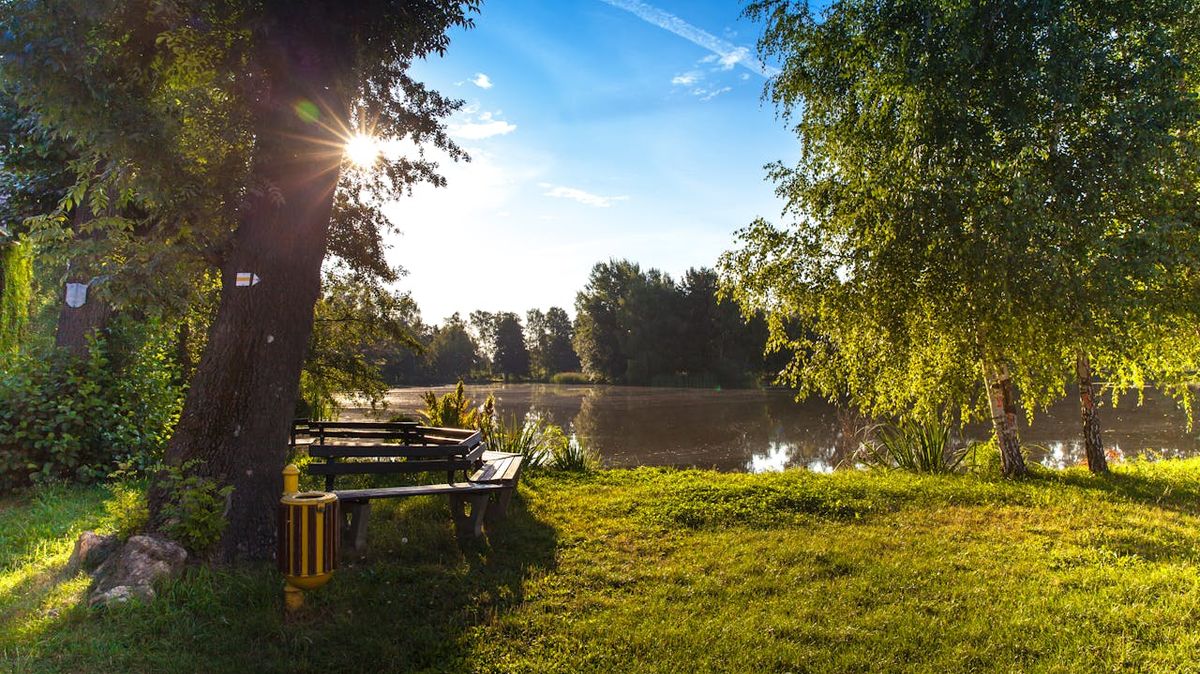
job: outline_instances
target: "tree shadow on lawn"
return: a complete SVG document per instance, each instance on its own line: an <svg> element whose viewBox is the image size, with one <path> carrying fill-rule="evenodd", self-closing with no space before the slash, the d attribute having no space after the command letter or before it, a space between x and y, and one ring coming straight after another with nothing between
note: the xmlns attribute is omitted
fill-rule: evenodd
<svg viewBox="0 0 1200 674"><path fill-rule="evenodd" d="M343 564L325 587L306 593L306 606L294 617L283 614L281 575L264 565L229 569L193 568L180 580L162 585L157 602L94 610L78 606L38 626L16 649L32 650L26 661L28 671L202 671L207 672L470 671L474 629L523 603L525 580L554 570L557 532L531 515L520 495L510 505L509 517L482 540L457 541L446 500L427 496L373 504L367 555L359 560Z"/></svg>
<svg viewBox="0 0 1200 674"><path fill-rule="evenodd" d="M1040 472L1038 479L1086 490L1100 492L1139 504L1153 506L1190 515L1200 515L1200 479L1188 478L1189 473L1176 475L1158 474L1148 475L1137 472L1111 472L1106 474L1094 475L1082 470Z"/></svg>

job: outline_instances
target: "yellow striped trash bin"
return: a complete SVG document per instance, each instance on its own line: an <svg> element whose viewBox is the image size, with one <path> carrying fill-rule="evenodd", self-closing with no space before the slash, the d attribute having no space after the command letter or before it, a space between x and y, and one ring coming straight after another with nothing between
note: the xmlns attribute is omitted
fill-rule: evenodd
<svg viewBox="0 0 1200 674"><path fill-rule="evenodd" d="M340 548L339 503L335 494L324 492L286 492L279 502L278 524L279 528L277 557L279 569L284 575L288 585L285 594L289 608L296 608L304 601L300 591L314 589L328 582L337 566ZM293 465L285 469L285 489L295 489L295 478L288 469L296 470Z"/></svg>

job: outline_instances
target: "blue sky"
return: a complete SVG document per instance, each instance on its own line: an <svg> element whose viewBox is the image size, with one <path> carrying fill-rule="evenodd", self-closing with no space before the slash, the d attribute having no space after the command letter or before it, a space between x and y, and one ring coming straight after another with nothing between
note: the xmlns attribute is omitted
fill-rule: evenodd
<svg viewBox="0 0 1200 674"><path fill-rule="evenodd" d="M414 65L415 74L433 87L468 103L450 122L451 132L474 160L466 164L443 163L448 188L419 187L413 196L387 206L387 214L403 233L391 240L390 259L410 271L400 285L413 293L427 322L438 323L454 312L544 309L557 304L573 314L574 298L595 262L622 257L678 275L691 266L712 266L718 255L732 244L734 231L759 216L775 219L782 206L764 178L763 164L777 159L794 162L798 144L761 95L772 66L759 63L753 54L759 28L740 17L741 3L620 0L490 0L477 17L475 30L455 33L447 55Z"/></svg>

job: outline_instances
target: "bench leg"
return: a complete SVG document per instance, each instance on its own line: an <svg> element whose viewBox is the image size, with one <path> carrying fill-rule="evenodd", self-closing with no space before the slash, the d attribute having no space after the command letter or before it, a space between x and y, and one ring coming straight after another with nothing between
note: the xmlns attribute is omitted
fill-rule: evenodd
<svg viewBox="0 0 1200 674"><path fill-rule="evenodd" d="M500 522L506 519L509 506L515 488L508 488L499 492L493 502L489 503L486 518L489 523Z"/></svg>
<svg viewBox="0 0 1200 674"><path fill-rule="evenodd" d="M450 505L456 528L457 534L461 537L473 536L477 537L482 535L485 514L488 510L488 494L475 494L470 496L450 495ZM470 505L470 513L465 512L468 501Z"/></svg>
<svg viewBox="0 0 1200 674"><path fill-rule="evenodd" d="M355 556L365 555L367 544L367 528L370 511L370 502L354 503L344 503L344 510L349 519L343 524L342 541L345 551Z"/></svg>

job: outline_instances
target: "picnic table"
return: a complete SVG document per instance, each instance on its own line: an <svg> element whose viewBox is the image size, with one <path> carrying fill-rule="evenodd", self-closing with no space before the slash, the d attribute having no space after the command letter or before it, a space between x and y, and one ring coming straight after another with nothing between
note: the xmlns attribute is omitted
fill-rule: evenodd
<svg viewBox="0 0 1200 674"><path fill-rule="evenodd" d="M479 430L423 426L415 422L317 421L299 419L294 422L291 437L292 446L321 461L309 463L305 469L309 474L325 476L325 490L336 494L347 519L343 527L343 547L352 553L364 553L371 500L431 495L448 495L452 516L459 536L481 536L485 522L490 526L504 519L521 471L522 457L516 454L489 451ZM336 490L338 476L423 473L445 472L446 483Z"/></svg>

